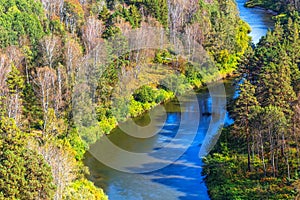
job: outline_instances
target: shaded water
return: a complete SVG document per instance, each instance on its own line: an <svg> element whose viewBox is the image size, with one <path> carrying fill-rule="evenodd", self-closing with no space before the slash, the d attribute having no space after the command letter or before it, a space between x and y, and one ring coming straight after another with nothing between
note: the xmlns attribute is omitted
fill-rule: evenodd
<svg viewBox="0 0 300 200"><path fill-rule="evenodd" d="M126 122L116 129L108 136L107 141L103 139L91 147L91 151L86 153L85 165L89 167L91 173L89 179L97 185L105 190L111 200L201 200L209 199L206 186L204 182L204 178L201 174L203 164L199 154L204 138L209 135L208 130L217 130L224 121L212 121L214 113L210 115L214 102L207 88L199 91L196 99L191 98L190 94L184 95L180 101L175 100L164 105L164 109L168 112L162 112L162 108L155 108L151 112L131 121ZM272 26L271 18L266 12L260 9L249 9L243 7L244 0L237 0L242 19L248 22L253 29L251 35L255 43L265 34L268 28ZM122 153L119 153L118 149L113 148L108 144L113 144L118 147L129 152L143 153L159 151L161 149L167 149L158 155L154 153L149 153L146 161L136 167L135 160L126 160ZM119 169L127 172L119 171L105 165L98 160L103 160L105 157L113 163L106 164L112 166L120 161L120 165L127 164ZM235 91L230 81L225 81L226 96L232 97ZM224 108L221 107L217 114L225 116L225 123L231 123ZM177 154L179 149L183 149L183 154L173 161L173 154ZM129 136L124 128L135 132ZM160 168L164 160L169 166ZM177 133L183 128L181 136L177 137ZM146 130L142 127L148 127L149 124L155 124ZM145 137L152 133L156 133L149 137ZM131 171L140 173L126 173ZM144 171L144 169L149 169L150 172ZM140 128L134 124L140 124ZM158 170L152 171L150 169L156 169ZM171 141L175 141L170 145ZM142 137L144 133L145 138Z"/></svg>

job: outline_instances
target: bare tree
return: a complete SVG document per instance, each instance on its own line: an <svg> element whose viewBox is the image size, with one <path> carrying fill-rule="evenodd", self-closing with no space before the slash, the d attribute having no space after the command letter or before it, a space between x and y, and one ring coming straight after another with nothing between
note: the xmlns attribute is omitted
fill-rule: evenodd
<svg viewBox="0 0 300 200"><path fill-rule="evenodd" d="M55 67L54 65L57 60L58 62L59 56L60 58L61 41L59 37L52 35L48 35L50 36L44 36L41 40L40 42L41 48L40 50L43 56L43 66L50 66L48 67L53 68Z"/></svg>
<svg viewBox="0 0 300 200"><path fill-rule="evenodd" d="M10 46L6 48L6 54L8 59L10 63L13 63L17 68L21 67L22 63L24 60L25 59L24 55L20 49L16 46Z"/></svg>
<svg viewBox="0 0 300 200"><path fill-rule="evenodd" d="M50 19L54 16L59 16L59 13L62 8L63 2L65 1L61 0L41 0L43 6L45 10L46 16L49 20Z"/></svg>
<svg viewBox="0 0 300 200"><path fill-rule="evenodd" d="M185 0L187 1L183 1L185 2L185 7L186 19L189 23L191 21L195 13L198 11L199 7L199 1L197 0Z"/></svg>
<svg viewBox="0 0 300 200"><path fill-rule="evenodd" d="M4 54L0 54L0 97L4 97L6 92L7 92L6 78L8 73L9 73L10 68L10 64L6 55Z"/></svg>
<svg viewBox="0 0 300 200"><path fill-rule="evenodd" d="M102 31L103 33L104 28L101 21L97 19L93 16L91 16L86 20L86 24L83 28L83 36L82 36L87 52L89 52L94 48L95 48L101 39Z"/></svg>
<svg viewBox="0 0 300 200"><path fill-rule="evenodd" d="M40 97L43 111L43 118L44 122L43 129L45 132L47 126L48 118L47 114L50 107L53 106L55 100L56 86L56 82L57 78L55 70L51 68L47 67L42 67L44 68L38 68L35 77L34 81L37 86L36 92L39 97Z"/></svg>
<svg viewBox="0 0 300 200"><path fill-rule="evenodd" d="M39 151L51 167L52 173L54 180L55 184L57 187L56 192L54 198L55 200L59 200L62 199L63 192L66 187L76 178L75 173L76 175L76 162L74 158L74 154L73 156L68 149L58 148L56 144L47 143L46 144L40 147L39 146Z"/></svg>
<svg viewBox="0 0 300 200"><path fill-rule="evenodd" d="M74 81L76 71L78 71L78 67L80 62L82 58L82 53L81 48L78 42L72 39L70 39L66 41L64 48L64 58L67 71L68 81L68 85L73 84L72 82Z"/></svg>
<svg viewBox="0 0 300 200"><path fill-rule="evenodd" d="M173 38L173 43L175 43L176 34L178 31L178 30L183 23L183 12L184 8L182 2L182 0L168 0L168 1L169 19L171 35L172 40Z"/></svg>
<svg viewBox="0 0 300 200"><path fill-rule="evenodd" d="M187 51L187 53L189 56L189 60L193 60L194 57L196 52L196 48L197 44L202 44L202 42L204 39L204 37L201 29L198 23L194 23L194 24L189 25L185 27L186 43L188 53Z"/></svg>

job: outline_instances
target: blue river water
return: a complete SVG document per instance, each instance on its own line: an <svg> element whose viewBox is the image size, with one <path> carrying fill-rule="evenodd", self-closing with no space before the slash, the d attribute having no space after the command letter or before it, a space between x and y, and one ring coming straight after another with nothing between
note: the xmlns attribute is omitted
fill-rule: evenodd
<svg viewBox="0 0 300 200"><path fill-rule="evenodd" d="M97 154L106 154L108 160L124 160L126 164L126 157L116 149L109 146L109 142L102 140L91 146L91 151L86 153L85 165L89 167L91 173L89 179L104 190L111 200L203 200L210 199L208 193L204 178L201 174L203 164L199 154L202 144L208 133L209 128L213 127L217 131L220 125L220 121L213 121L211 113L214 103L208 89L203 88L197 95L196 101L187 94L179 102L175 100L164 105L166 112L161 114L161 109L156 109L132 121L127 122L121 125L134 131L136 135L128 135L121 126L117 128L106 138L113 144L126 151L139 153L152 152L162 149L168 149L157 156L148 156L149 160L144 161L141 166L134 169L129 163L123 169L115 169L112 163L103 163L103 157L99 158ZM257 8L256 9L243 8L244 0L237 0L241 18L250 24L252 31L251 35L254 43L258 42L260 37L266 34L267 30L273 25L270 15L263 10ZM153 121L155 125L154 129L149 130L149 132L157 131L157 134L147 138L135 137L144 132L148 132L135 127L138 123L141 127L146 126ZM227 97L232 97L236 91L229 80L224 82ZM225 109L221 108L219 112L225 115L223 122L228 124L232 122ZM173 155L178 154L177 149L184 149L177 158L173 160ZM179 137L175 136L183 126L184 133ZM172 146L168 145L171 141L175 141ZM150 120L151 112L154 113ZM166 160L166 167L163 165ZM144 172L143 169L150 169Z"/></svg>

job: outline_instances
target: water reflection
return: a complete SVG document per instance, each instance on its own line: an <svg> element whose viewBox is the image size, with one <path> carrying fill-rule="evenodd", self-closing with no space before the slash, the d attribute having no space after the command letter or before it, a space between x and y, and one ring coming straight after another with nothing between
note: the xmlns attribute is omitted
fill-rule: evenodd
<svg viewBox="0 0 300 200"><path fill-rule="evenodd" d="M207 90L204 89L198 93L198 102L190 101L187 95L183 105L180 106L178 102L174 101L167 104L163 107L168 111L166 116L156 113L156 118L150 118L147 114L133 121L139 125L145 127L155 121L157 125L152 131L160 130L159 133L147 139L129 136L120 129L115 129L108 139L122 149L139 153L144 153L159 150L166 147L169 148L154 161L150 160L144 164L141 168L150 168L154 166L159 165L164 161L168 162L172 153L176 153L178 149L188 149L182 156L169 166L150 173L132 174L118 171L110 168L101 163L91 154L87 153L85 163L89 167L91 174L89 178L98 186L102 187L108 195L111 200L171 200L175 199L184 200L204 200L209 199L206 187L201 174L203 164L198 155L202 146L208 146L212 144L203 144L204 138L208 136L207 131L217 131L222 122L218 121L212 121L213 115L224 114L226 117L225 124L230 124L232 121L225 110L213 113L212 110L213 104L219 105L218 98L211 98ZM264 10L258 9L248 9L243 7L245 0L237 0L242 19L249 23L252 29L251 35L255 44L258 42L259 38L265 34L269 27L273 27L271 18ZM196 136L191 143L189 129L184 130L185 135L180 136L174 141L175 135L178 131L182 119L192 124L197 123L198 127ZM234 95L235 90L230 81L225 84L227 93L230 98ZM118 157L113 151L106 154L113 159L127 159ZM200 121L195 123L196 115L200 116ZM200 113L194 112L195 107L199 107ZM125 127L130 127L132 122L126 122ZM156 154L149 154L149 157L156 157ZM95 145L103 145L100 140ZM214 137L208 140L215 142ZM172 146L167 146L172 141ZM142 132L137 129L136 133Z"/></svg>
<svg viewBox="0 0 300 200"><path fill-rule="evenodd" d="M130 151L139 152L149 152L149 150L156 150L164 148L164 151L158 156L154 153L149 153L149 157L154 157L158 159L157 161L150 160L139 167L143 169L152 168L161 165L161 162L169 162L173 164L161 169L150 173L132 174L117 171L104 165L91 155L87 153L85 163L90 168L91 174L90 179L97 185L104 188L111 199L116 200L122 199L135 200L147 200L158 199L156 200L175 199L190 200L209 199L206 186L201 175L202 167L202 162L198 155L203 141L207 134L213 115L201 115L204 113L212 113L213 103L219 104L209 94L207 89L201 91L197 96L199 102L191 101L189 95L185 96L183 100L180 101L181 107L177 101L170 102L165 105L167 112L167 116L164 123L159 124L161 115L157 115L157 118L151 119L157 121L159 127L163 127L159 134L148 139L143 139L129 136L120 129L116 128L109 137L110 141L122 148ZM198 125L196 137L193 139L193 130L187 125L180 136L176 135L182 122L181 120L191 125L196 124ZM187 151L177 160L174 163L170 156L183 149ZM230 81L226 85L227 92L231 97L234 90ZM139 124L143 124L147 117L142 117L134 120ZM113 151L110 155L112 159L116 159ZM93 146L103 146L100 141ZM200 115L200 122L195 121ZM218 127L217 122L211 127ZM130 170L139 171L138 167ZM224 114L227 111L223 110ZM172 140L172 145L169 144ZM201 112L194 112L198 110Z"/></svg>

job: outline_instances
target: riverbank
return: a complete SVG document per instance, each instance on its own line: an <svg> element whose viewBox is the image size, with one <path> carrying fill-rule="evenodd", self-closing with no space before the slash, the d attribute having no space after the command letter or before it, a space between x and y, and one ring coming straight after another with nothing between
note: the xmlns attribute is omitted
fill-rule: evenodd
<svg viewBox="0 0 300 200"><path fill-rule="evenodd" d="M295 199L299 198L299 150L298 146L299 140L299 131L298 127L299 121L298 115L299 101L296 96L299 96L299 84L298 77L300 73L298 68L299 50L294 48L299 47L299 31L295 27L299 26L299 16L297 12L291 13L286 11L285 16L285 20L278 20L277 24L271 32L267 34L255 48L253 54L248 57L249 63L244 67L248 73L245 73L244 80L239 89L239 95L230 109L235 120L234 124L223 129L220 139L212 152L203 160L206 164L204 168L204 174L207 175L206 182L209 189L209 193L212 199L284 199ZM292 60L292 55L296 55ZM278 82L275 80L282 80Z"/></svg>
<svg viewBox="0 0 300 200"><path fill-rule="evenodd" d="M273 10L272 11L271 6L263 4L262 2L258 2L254 0L249 0L251 1L247 1L244 6L248 8L251 8L262 9L268 13L269 14L275 16L279 14L278 11Z"/></svg>
<svg viewBox="0 0 300 200"><path fill-rule="evenodd" d="M199 199L207 200L209 199L206 186L201 175L203 162L198 156L201 146L204 142L204 137L209 134L216 134L212 131L208 132L209 127L219 127L225 119L212 121L212 115L201 114L211 112L211 107L218 108L220 113L225 117L226 111L224 107L219 106L219 101L211 97L207 88L202 87L195 98L194 91L192 94L186 93L180 97L180 103L176 100L165 103L163 109L159 108L155 108L141 117L136 118L125 123L113 130L111 134L107 136L109 143L102 140L97 141L86 154L85 159L85 164L89 167L90 171L89 180L93 181L97 186L101 186L111 199L121 200L126 199L133 200L141 196L146 200L157 199L172 199L195 200ZM123 158L122 154L117 151L112 151L108 144L113 144L125 151L142 153L146 152L149 157L141 167L128 168L134 170L142 170L162 165L168 161L169 165L145 174L135 173L133 174L115 170L112 168L105 166L105 160L101 162L102 155L106 155L110 152L110 160L117 160ZM224 86L228 96L231 96L234 91L231 81L225 80ZM171 156L183 148L185 149L183 155L171 162L170 163ZM155 133L157 133L151 137L144 138L143 136ZM132 130L129 136L127 130ZM180 126L183 131L178 131ZM162 150L161 154L155 153ZM152 159L157 160L154 164ZM130 165L130 162L124 164ZM135 187L138 183L139 187Z"/></svg>
<svg viewBox="0 0 300 200"><path fill-rule="evenodd" d="M274 16L275 16L288 10L288 8L287 4L279 2L275 2L270 0L262 1L264 0L248 0L245 4L246 7L249 8L256 8L263 9L268 13Z"/></svg>
<svg viewBox="0 0 300 200"><path fill-rule="evenodd" d="M233 74L237 67L239 62L249 45L249 38L247 34L250 30L249 26L238 17L234 1L221 2L215 1L208 3L201 0L199 9L195 15L193 22L189 25L193 33L182 29L182 34L195 34L195 39L193 35L187 35L197 42L201 41L200 56L204 55L207 60L198 67L202 69L201 73L196 69L185 59L170 48L157 50L146 50L139 53L151 56L141 58L144 63L149 66L148 71L151 72L162 65L165 69L159 69L154 73L142 77L132 78L127 84L120 81L123 77L105 76L106 80L100 80L103 85L98 94L109 94L101 100L96 108L98 121L96 126L79 132L88 144L96 142L92 147L106 148L104 140L99 138L104 134L108 135L113 129L114 133L106 137L110 139L115 138L114 144L122 143L119 148L133 152L148 152L149 149L143 150L144 146L158 150L157 149L162 139L164 146L169 140L164 137L171 138L178 124L177 119L184 113L172 112L167 115L170 119L161 121L169 126L164 129L170 134L160 133L148 139L139 140L139 135L131 137L121 132L117 122L126 120L131 117L141 116L146 112L157 107L161 103L168 102L177 95L181 95L191 90L195 87L202 87L211 80L216 81ZM201 129L197 139L198 143L190 146L183 137L180 143L190 149L184 162L190 163L185 167L178 163L159 172L164 175L159 176L156 171L150 174L161 178L162 182L156 187L149 187L155 180L148 180L142 175L126 175L104 167L86 152L87 161L85 161L91 172L90 180L100 187L104 187L109 196L114 199L134 199L134 195L146 199L144 192L149 199L153 199L153 195L159 199L170 196L166 199L174 199L187 197L200 199L204 195L207 200L205 183L198 184L203 180L201 176L201 161L196 155L195 149L199 149L199 144L205 135L205 130ZM117 99L122 95L113 95L105 90L105 82L111 83L113 78L124 88L134 88L133 95L129 95L124 99ZM199 107L198 102L191 102L187 99L188 110L186 111L190 127L201 122L192 123L198 113L193 113L194 109ZM117 69L121 68L123 72L136 72L137 63L130 63L125 56L119 63L129 63L125 65L113 66ZM112 160L123 161L125 156L116 155L115 150L107 148L101 153L110 156ZM123 180L135 182L139 185L145 184L147 189L133 192L134 185L122 184ZM205 90L203 101L203 113L207 113L211 102L208 94ZM132 83L139 80L150 80L153 84L149 84L136 88L132 87ZM203 116L202 127L206 127L211 116ZM165 75L160 80L152 78L153 75ZM198 181L188 181L182 176L190 177ZM150 194L146 190L150 188L157 189ZM171 176L181 179L178 184ZM122 174L116 178L111 178L113 174ZM188 135L196 134L198 127L193 131ZM172 73L164 70L170 68L174 69ZM135 134L145 133L134 129ZM160 162L167 161L167 157L161 158ZM169 148L169 155L176 149ZM220 126L219 122L215 122L215 126ZM166 190L161 191L162 184ZM188 58L195 56L200 55L189 55ZM216 73L211 73L213 67ZM158 195L163 192L167 195ZM199 192L196 187L201 187ZM171 126L172 130L166 130ZM193 158L189 156L192 152ZM100 182L102 178L106 180ZM135 55L136 51L131 53Z"/></svg>

